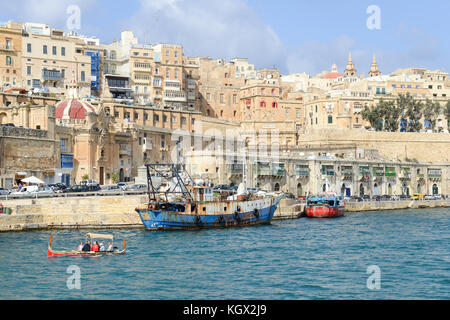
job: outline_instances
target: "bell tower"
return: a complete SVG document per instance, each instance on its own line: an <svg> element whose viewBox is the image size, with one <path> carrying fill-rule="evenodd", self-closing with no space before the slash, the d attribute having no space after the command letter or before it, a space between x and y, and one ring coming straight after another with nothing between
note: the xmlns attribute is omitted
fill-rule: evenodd
<svg viewBox="0 0 450 320"><path fill-rule="evenodd" d="M375 54L373 56L373 60L369 73L368 72L369 77L374 77L382 75L379 69L376 61Z"/></svg>
<svg viewBox="0 0 450 320"><path fill-rule="evenodd" d="M352 61L352 57L350 52L349 57L349 59L345 70L344 71L344 75L348 77L349 76L356 76L357 72L354 65Z"/></svg>

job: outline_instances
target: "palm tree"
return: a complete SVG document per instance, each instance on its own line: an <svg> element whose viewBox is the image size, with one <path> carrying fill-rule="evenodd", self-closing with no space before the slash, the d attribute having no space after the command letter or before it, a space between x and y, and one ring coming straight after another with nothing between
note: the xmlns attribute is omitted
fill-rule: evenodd
<svg viewBox="0 0 450 320"><path fill-rule="evenodd" d="M428 121L432 130L436 129L435 128L437 119L440 114L441 110L441 105L437 102L432 102L431 100L427 99L424 106L423 114L425 121Z"/></svg>

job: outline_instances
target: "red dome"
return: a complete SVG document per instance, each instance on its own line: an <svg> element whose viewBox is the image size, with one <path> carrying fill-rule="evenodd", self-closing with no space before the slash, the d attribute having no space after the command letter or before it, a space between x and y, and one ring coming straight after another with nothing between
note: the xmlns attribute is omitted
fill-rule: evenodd
<svg viewBox="0 0 450 320"><path fill-rule="evenodd" d="M323 77L326 79L335 79L343 76L343 75L337 72L331 72L327 74Z"/></svg>
<svg viewBox="0 0 450 320"><path fill-rule="evenodd" d="M78 100L73 100L69 99L59 102L56 106L55 117L61 119L85 119L85 114L88 112L95 112L95 108L91 105L85 102Z"/></svg>

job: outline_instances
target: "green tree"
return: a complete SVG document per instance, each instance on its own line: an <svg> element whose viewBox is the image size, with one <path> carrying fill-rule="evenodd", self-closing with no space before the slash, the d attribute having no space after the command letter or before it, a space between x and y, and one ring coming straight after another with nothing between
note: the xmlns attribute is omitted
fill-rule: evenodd
<svg viewBox="0 0 450 320"><path fill-rule="evenodd" d="M119 173L116 172L111 174L111 179L113 183L118 183L119 179Z"/></svg>
<svg viewBox="0 0 450 320"><path fill-rule="evenodd" d="M448 100L444 108L444 113L445 117L447 120L447 127L450 128L450 100Z"/></svg>
<svg viewBox="0 0 450 320"><path fill-rule="evenodd" d="M89 179L89 175L88 174L84 174L82 177L83 182L84 180L88 180Z"/></svg>
<svg viewBox="0 0 450 320"><path fill-rule="evenodd" d="M423 115L423 110L424 106L422 102L412 99L412 100L409 104L406 113L407 118L408 116L409 122L409 131L416 132L414 131L419 131L422 127L422 125L420 121Z"/></svg>
<svg viewBox="0 0 450 320"><path fill-rule="evenodd" d="M423 116L426 121L429 121L431 129L434 130L436 125L437 119L440 114L442 108L438 102L433 102L429 99L426 99L426 101L423 108Z"/></svg>

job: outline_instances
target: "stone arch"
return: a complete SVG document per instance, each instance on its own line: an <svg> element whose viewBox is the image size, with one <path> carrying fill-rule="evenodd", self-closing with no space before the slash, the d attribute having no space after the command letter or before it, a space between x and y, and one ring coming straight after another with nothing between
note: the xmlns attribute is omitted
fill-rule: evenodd
<svg viewBox="0 0 450 320"><path fill-rule="evenodd" d="M279 183L275 183L274 187L274 191L280 191L280 184Z"/></svg>
<svg viewBox="0 0 450 320"><path fill-rule="evenodd" d="M439 194L439 186L438 188L437 184L433 184L432 189L432 194L435 195Z"/></svg>
<svg viewBox="0 0 450 320"><path fill-rule="evenodd" d="M7 115L7 114L3 112L1 113L0 114L0 124L6 123Z"/></svg>
<svg viewBox="0 0 450 320"><path fill-rule="evenodd" d="M303 192L302 185L303 184L299 183L297 185L297 196L302 196Z"/></svg>

